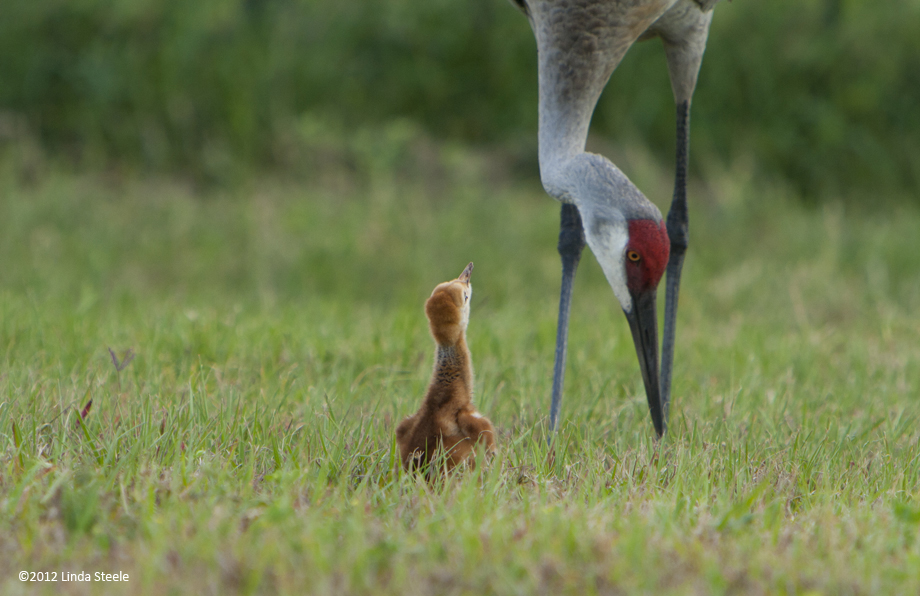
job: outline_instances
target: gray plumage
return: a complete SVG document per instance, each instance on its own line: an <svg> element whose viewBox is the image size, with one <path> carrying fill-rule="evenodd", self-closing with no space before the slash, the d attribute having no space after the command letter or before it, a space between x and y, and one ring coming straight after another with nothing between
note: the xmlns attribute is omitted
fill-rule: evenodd
<svg viewBox="0 0 920 596"><path fill-rule="evenodd" d="M566 204L574 205L578 213L564 206L559 246L563 261L563 277L550 424L555 431L562 389L572 280L585 242L590 246L630 321L645 380L649 402L658 435L665 433L670 395L670 380L679 280L687 238L686 195L689 107L706 43L715 0L512 0L528 17L537 42L539 78L539 158L542 183L547 193ZM657 326L654 320L636 324L632 298L628 295L623 261L628 239L627 221L640 220L662 221L661 213L608 158L584 152L591 116L609 78L633 42L660 36L664 45L677 112L677 162L674 197L666 228L671 245L661 379L663 391L659 400L657 369ZM642 300L647 310L654 311L654 291ZM643 348L648 356L654 351L654 362L643 360ZM638 333L646 340L642 348Z"/></svg>

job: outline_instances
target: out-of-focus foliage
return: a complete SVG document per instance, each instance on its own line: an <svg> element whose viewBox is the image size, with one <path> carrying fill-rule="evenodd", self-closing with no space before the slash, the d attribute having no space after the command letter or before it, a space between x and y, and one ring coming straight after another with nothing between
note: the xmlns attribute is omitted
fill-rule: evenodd
<svg viewBox="0 0 920 596"><path fill-rule="evenodd" d="M300 164L298 148L312 143L306 123L330 118L347 130L396 118L413 119L432 134L476 142L508 142L532 152L536 142L536 50L526 19L503 0L198 0L4 0L0 5L0 138L14 148L24 134L52 152L214 176L240 165L292 167ZM739 0L718 5L694 107L694 166L716 162L730 167L738 158L753 162L758 175L783 177L815 200L835 193L872 200L884 195L916 195L920 179L920 73L920 2L905 0L878 3L854 0ZM673 107L660 43L653 41L635 46L616 73L595 118L594 131L618 139L642 139L664 158L673 150Z"/></svg>
<svg viewBox="0 0 920 596"><path fill-rule="evenodd" d="M698 126L693 131L695 139L727 160L733 155L750 155L766 169L794 182L807 198L837 193L873 203L891 192L919 199L920 187L920 77L920 2L905 0L878 3L861 0L788 1L758 2L738 0L719 7L694 109Z"/></svg>

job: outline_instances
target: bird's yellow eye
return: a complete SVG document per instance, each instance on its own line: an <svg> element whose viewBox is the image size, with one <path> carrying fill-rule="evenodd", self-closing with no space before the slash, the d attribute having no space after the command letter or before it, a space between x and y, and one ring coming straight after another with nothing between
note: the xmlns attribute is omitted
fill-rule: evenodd
<svg viewBox="0 0 920 596"><path fill-rule="evenodd" d="M633 262L638 262L641 258L638 252L634 251L635 250L631 250L626 253L628 259Z"/></svg>

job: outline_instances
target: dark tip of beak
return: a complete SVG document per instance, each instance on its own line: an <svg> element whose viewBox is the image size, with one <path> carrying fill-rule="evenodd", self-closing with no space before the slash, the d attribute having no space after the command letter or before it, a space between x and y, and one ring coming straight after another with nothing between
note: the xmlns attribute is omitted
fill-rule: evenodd
<svg viewBox="0 0 920 596"><path fill-rule="evenodd" d="M660 397L656 294L654 289L649 291L639 292L632 294L633 302L631 311L625 313L629 323L641 370L652 420L656 433L659 438L663 436L666 430L666 424Z"/></svg>
<svg viewBox="0 0 920 596"><path fill-rule="evenodd" d="M458 278L458 280L465 283L469 283L471 275L473 268L473 262L470 262L463 271Z"/></svg>

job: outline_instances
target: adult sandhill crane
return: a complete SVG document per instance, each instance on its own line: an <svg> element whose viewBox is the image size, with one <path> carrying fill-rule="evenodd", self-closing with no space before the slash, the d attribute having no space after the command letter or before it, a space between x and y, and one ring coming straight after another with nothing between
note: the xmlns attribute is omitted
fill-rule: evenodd
<svg viewBox="0 0 920 596"><path fill-rule="evenodd" d="M557 429L565 369L567 335L573 280L585 241L594 253L628 320L639 361L655 431L660 438L667 431L679 282L688 236L686 188L690 106L716 0L513 0L529 19L537 41L539 77L539 159L542 184L549 194L563 203L558 249L562 258L562 278L550 418L551 432ZM676 105L677 125L675 189L665 228L660 212L609 159L584 151L592 112L610 76L634 41L660 36L663 42ZM660 379L658 365L656 289L667 266L665 321Z"/></svg>

